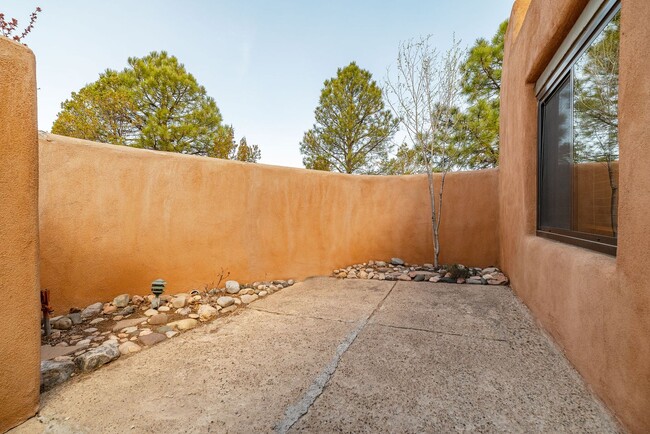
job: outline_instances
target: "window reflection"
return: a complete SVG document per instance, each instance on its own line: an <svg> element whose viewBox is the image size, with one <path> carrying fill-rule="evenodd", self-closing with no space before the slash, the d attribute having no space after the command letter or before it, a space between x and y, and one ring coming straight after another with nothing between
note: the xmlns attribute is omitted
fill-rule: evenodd
<svg viewBox="0 0 650 434"><path fill-rule="evenodd" d="M576 62L573 69L573 157L574 161L573 176L573 230L617 237L618 173L619 145L618 140L618 92L620 13L619 11Z"/></svg>

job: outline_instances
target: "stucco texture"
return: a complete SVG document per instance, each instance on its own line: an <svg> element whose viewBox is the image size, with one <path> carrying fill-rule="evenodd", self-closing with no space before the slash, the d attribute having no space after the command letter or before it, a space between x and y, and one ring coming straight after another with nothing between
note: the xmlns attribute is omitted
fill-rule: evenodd
<svg viewBox="0 0 650 434"><path fill-rule="evenodd" d="M4 432L35 413L38 406L39 390L40 334L39 315L40 305L38 291L38 213L37 208L38 180L38 155L36 106L35 57L29 49L0 36L0 167L0 290L2 302L0 316L0 432Z"/></svg>
<svg viewBox="0 0 650 434"><path fill-rule="evenodd" d="M501 265L510 276L513 288L562 347L568 357L598 395L631 432L650 432L650 293L646 270L650 270L650 220L647 213L650 208L650 153L647 148L650 140L648 101L650 97L650 81L647 76L650 65L650 56L644 56L650 36L650 3L645 0L622 0L619 114L620 159L619 164L618 255L614 257L536 237L537 105L533 85L586 5L588 0L567 0L559 2L521 0L515 3L507 36L501 96L501 157L499 170Z"/></svg>
<svg viewBox="0 0 650 434"><path fill-rule="evenodd" d="M328 275L332 269L373 259L388 259L394 255L415 263L432 262L433 255L426 175L394 177L346 175L245 163L128 148L51 135L40 136L40 192L41 284L52 292L52 303L58 312L104 300L121 293L147 293L154 278L166 279L170 294L217 283L222 268L240 282L286 278L300 279L314 275ZM449 173L445 185L443 219L441 230L441 262L485 266L498 262L498 171Z"/></svg>

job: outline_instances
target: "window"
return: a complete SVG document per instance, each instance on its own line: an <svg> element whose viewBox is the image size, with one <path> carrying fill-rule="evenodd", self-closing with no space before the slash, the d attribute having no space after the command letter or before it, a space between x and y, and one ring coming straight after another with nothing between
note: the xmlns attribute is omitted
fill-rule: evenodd
<svg viewBox="0 0 650 434"><path fill-rule="evenodd" d="M619 190L618 167L618 86L620 5L618 1L592 0L538 82L536 88L539 105L538 235L615 255L618 226L618 194Z"/></svg>

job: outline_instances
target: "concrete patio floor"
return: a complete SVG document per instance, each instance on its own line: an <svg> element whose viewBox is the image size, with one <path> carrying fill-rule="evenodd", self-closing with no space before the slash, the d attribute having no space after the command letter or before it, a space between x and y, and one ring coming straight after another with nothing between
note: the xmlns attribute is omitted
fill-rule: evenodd
<svg viewBox="0 0 650 434"><path fill-rule="evenodd" d="M527 311L507 287L313 278L250 305L239 313L204 326L129 357L123 357L90 375L81 376L43 395L40 413L11 432L99 433L314 432L445 432L453 431L512 432L616 432L621 430L604 407L596 401L566 359L538 329Z"/></svg>

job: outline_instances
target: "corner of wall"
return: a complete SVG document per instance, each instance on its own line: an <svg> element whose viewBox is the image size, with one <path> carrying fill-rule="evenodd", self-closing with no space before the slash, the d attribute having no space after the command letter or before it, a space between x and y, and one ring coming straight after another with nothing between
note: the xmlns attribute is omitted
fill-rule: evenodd
<svg viewBox="0 0 650 434"><path fill-rule="evenodd" d="M0 352L2 359L0 366L0 432L4 432L34 415L38 408L40 381L40 326L38 244L38 153L35 58L31 50L4 37L0 37L0 96L0 166L0 240L0 293L3 297L3 312L0 316Z"/></svg>

